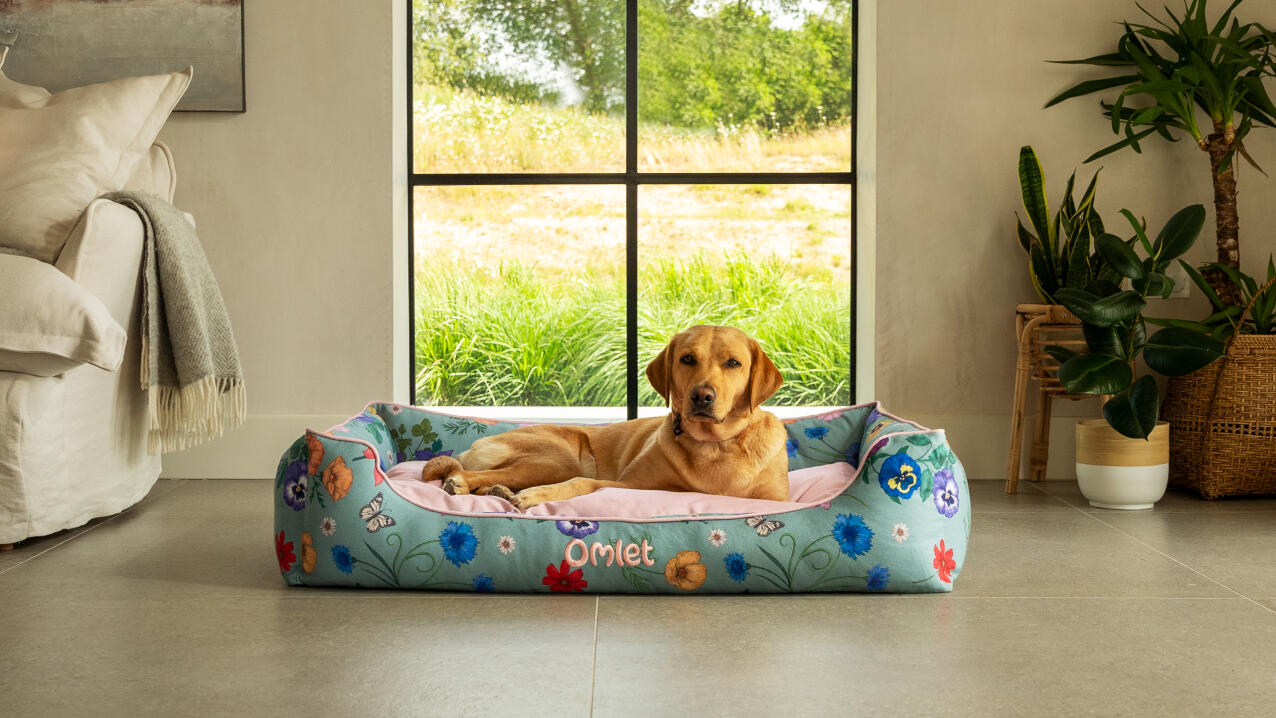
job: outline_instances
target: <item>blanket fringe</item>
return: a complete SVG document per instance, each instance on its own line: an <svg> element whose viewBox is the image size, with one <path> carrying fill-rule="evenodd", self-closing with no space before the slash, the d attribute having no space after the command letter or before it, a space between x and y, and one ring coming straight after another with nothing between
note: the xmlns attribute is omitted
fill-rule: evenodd
<svg viewBox="0 0 1276 718"><path fill-rule="evenodd" d="M148 410L150 421L148 436L148 452L153 455L163 452L178 451L195 446L207 440L219 437L227 429L232 429L243 423L246 415L246 389L242 380L234 377L216 377L211 375L181 387L151 385L148 390Z"/></svg>

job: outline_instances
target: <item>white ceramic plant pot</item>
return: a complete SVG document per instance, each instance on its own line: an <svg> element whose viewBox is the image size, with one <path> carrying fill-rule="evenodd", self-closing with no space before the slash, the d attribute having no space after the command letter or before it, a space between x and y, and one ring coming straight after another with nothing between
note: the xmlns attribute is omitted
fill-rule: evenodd
<svg viewBox="0 0 1276 718"><path fill-rule="evenodd" d="M1150 509L1164 494L1168 483L1170 425L1159 421L1147 440L1131 439L1118 433L1102 419L1079 421L1076 426L1076 469L1080 490L1092 506L1113 509Z"/></svg>

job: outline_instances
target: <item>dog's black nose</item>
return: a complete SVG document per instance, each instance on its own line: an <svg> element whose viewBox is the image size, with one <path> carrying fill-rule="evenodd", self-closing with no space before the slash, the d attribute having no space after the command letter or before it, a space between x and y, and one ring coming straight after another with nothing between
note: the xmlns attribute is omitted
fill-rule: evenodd
<svg viewBox="0 0 1276 718"><path fill-rule="evenodd" d="M690 396L692 402L695 407L699 409L705 409L712 405L716 398L714 391L710 387L704 386L698 386L692 389Z"/></svg>

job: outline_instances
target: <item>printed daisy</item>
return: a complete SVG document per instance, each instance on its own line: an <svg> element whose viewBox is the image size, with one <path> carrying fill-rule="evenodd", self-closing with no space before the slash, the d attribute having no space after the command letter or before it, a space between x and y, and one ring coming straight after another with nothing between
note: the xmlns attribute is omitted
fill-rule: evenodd
<svg viewBox="0 0 1276 718"><path fill-rule="evenodd" d="M901 543L908 539L910 534L909 529L904 523L895 523L892 529L892 536L896 541Z"/></svg>
<svg viewBox="0 0 1276 718"><path fill-rule="evenodd" d="M335 533L337 525L335 519L331 517L324 517L321 522L320 529L324 536L331 536Z"/></svg>
<svg viewBox="0 0 1276 718"><path fill-rule="evenodd" d="M721 547L727 540L726 534L723 530L714 528L709 532L708 541L715 547Z"/></svg>
<svg viewBox="0 0 1276 718"><path fill-rule="evenodd" d="M506 535L499 538L497 544L498 548L502 554L508 555L514 551L516 547L516 541L510 536Z"/></svg>

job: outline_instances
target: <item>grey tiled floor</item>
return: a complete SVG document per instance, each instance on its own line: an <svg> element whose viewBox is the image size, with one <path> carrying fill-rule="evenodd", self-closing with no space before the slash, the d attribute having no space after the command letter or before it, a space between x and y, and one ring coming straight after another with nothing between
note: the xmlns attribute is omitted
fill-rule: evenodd
<svg viewBox="0 0 1276 718"><path fill-rule="evenodd" d="M1173 493L1148 512L1092 510L1071 483L1021 484L1021 494L1005 497L999 481L974 481L971 554L952 594L924 596L839 595L776 597L489 596L287 589L277 575L270 536L270 483L249 481L161 481L147 499L128 512L0 554L0 715L34 715L525 715L584 716L853 715L1269 715L1276 690L1276 500L1204 501Z"/></svg>

